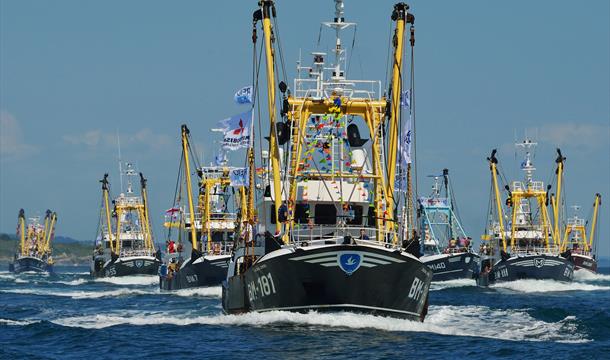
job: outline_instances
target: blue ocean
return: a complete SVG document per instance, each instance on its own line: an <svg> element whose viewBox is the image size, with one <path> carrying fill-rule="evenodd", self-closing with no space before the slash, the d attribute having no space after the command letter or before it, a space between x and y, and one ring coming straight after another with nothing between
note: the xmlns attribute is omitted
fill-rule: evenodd
<svg viewBox="0 0 610 360"><path fill-rule="evenodd" d="M132 277L91 280L86 267L58 267L55 275L0 273L0 359L160 359L183 358L214 359L454 359L534 358L547 359L593 359L610 358L610 269L604 267L598 275L577 271L574 283L527 280L504 284L485 289L476 287L473 280L464 280L435 283L431 289L429 313L424 323L348 313L331 314L274 312L261 314L223 315L220 303L221 287L193 289L169 293L160 293L156 277Z"/></svg>

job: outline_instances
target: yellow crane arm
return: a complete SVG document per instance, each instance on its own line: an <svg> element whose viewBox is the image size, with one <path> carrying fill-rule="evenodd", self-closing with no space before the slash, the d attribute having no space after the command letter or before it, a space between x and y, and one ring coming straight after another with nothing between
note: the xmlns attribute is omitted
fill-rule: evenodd
<svg viewBox="0 0 610 360"><path fill-rule="evenodd" d="M589 247L593 246L594 237L596 229L599 207L601 204L601 196L598 192L595 196L594 207L593 217L590 235L589 242Z"/></svg>

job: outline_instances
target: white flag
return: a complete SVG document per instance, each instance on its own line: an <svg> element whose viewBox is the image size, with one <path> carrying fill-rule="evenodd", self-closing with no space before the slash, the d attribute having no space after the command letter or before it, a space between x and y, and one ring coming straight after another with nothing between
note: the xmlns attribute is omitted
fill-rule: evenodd
<svg viewBox="0 0 610 360"><path fill-rule="evenodd" d="M230 185L233 186L249 186L249 183L248 168L243 167L245 168L235 168L230 170Z"/></svg>
<svg viewBox="0 0 610 360"><path fill-rule="evenodd" d="M404 164L411 164L412 160L411 159L411 154L412 132L412 121L410 114L406 124L403 125L400 142L399 143L401 159Z"/></svg>
<svg viewBox="0 0 610 360"><path fill-rule="evenodd" d="M219 122L219 124L224 130L224 136L222 144L222 148L228 150L236 150L248 146L250 141L251 124L252 120L252 111L250 111L225 119Z"/></svg>
<svg viewBox="0 0 610 360"><path fill-rule="evenodd" d="M237 104L251 104L253 101L253 86L246 86L237 91L234 96L234 99Z"/></svg>

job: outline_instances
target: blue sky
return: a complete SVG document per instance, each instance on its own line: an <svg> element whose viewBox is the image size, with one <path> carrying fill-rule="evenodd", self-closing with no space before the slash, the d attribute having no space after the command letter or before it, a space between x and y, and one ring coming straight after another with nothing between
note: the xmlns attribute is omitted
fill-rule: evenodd
<svg viewBox="0 0 610 360"><path fill-rule="evenodd" d="M162 211L171 205L180 151L179 125L188 122L198 148L209 157L215 148L209 128L219 120L244 110L231 100L235 90L251 81L251 15L257 1L71 1L1 0L0 11L0 232L14 232L18 209L24 207L29 214L51 208L59 213L58 233L84 240L95 237L100 196L99 180L104 172L111 172L111 180L118 190L116 132L120 131L123 157L136 163L149 179L150 199L157 239L162 238ZM515 134L538 134L537 164L540 179L549 180L554 167L554 146L560 146L566 157L567 204L581 204L586 215L597 191L610 200L610 3L605 0L591 0L577 5L571 1L517 1L506 2L474 1L410 1L416 17L416 97L420 190L428 192L427 175L449 167L466 231L477 239L483 230L489 191L489 173L485 158L496 147L509 177L519 176L513 146ZM349 77L385 80L392 1L347 1L346 20L359 22ZM277 1L278 16L288 74L291 79L300 48L304 55L315 49L320 22L332 19L334 7L331 0L291 1ZM610 212L606 200L602 206L600 234L603 254L610 255ZM351 32L343 40L351 46ZM321 47L327 51L327 37Z"/></svg>

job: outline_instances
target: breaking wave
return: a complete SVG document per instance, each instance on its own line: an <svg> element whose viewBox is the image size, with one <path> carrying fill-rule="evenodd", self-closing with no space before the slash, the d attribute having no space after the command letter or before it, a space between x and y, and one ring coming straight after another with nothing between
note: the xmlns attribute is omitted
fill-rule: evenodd
<svg viewBox="0 0 610 360"><path fill-rule="evenodd" d="M321 327L331 329L372 329L396 332L425 332L438 334L488 338L517 341L589 342L587 338L578 332L575 316L568 316L558 322L547 322L533 318L525 310L497 310L482 306L431 306L429 315L424 323L376 316L347 313L322 313L312 312L304 314L279 311L263 313L250 313L239 315L184 316L184 315L132 313L99 314L55 319L50 321L61 326L97 329L120 325L130 325L139 326L165 324L180 326L197 325L225 326L248 326L261 327L279 324L289 324Z"/></svg>
<svg viewBox="0 0 610 360"><path fill-rule="evenodd" d="M450 280L444 281L432 282L430 287L430 291L436 291L450 288L465 287L476 286L476 281L472 279L458 279L454 280Z"/></svg>
<svg viewBox="0 0 610 360"><path fill-rule="evenodd" d="M610 286L604 286L575 282L568 283L566 282L560 282L552 280L543 280L525 279L523 280L519 280L507 282L502 282L491 285L491 288L512 290L517 292L528 293L553 292L580 291L593 291L610 290Z"/></svg>
<svg viewBox="0 0 610 360"><path fill-rule="evenodd" d="M588 281L595 282L606 281L610 281L610 274L607 274L593 273L589 271L585 270L579 270L574 272L574 280L581 281Z"/></svg>
<svg viewBox="0 0 610 360"><path fill-rule="evenodd" d="M110 297L114 297L132 295L142 295L158 293L158 291L147 291L136 289L124 288L120 289L105 291L65 291L61 292L57 291L52 291L37 289L8 289L0 290L0 292L7 293L32 295L66 297L69 297L73 299L92 299Z"/></svg>
<svg viewBox="0 0 610 360"><path fill-rule="evenodd" d="M171 292L171 294L187 297L195 296L210 297L215 297L220 298L222 295L222 286L216 286L214 287L206 287L187 289L182 289Z"/></svg>
<svg viewBox="0 0 610 360"><path fill-rule="evenodd" d="M155 275L134 275L132 276L110 277L97 278L93 281L98 282L109 283L117 285L155 285L159 283L159 277Z"/></svg>

